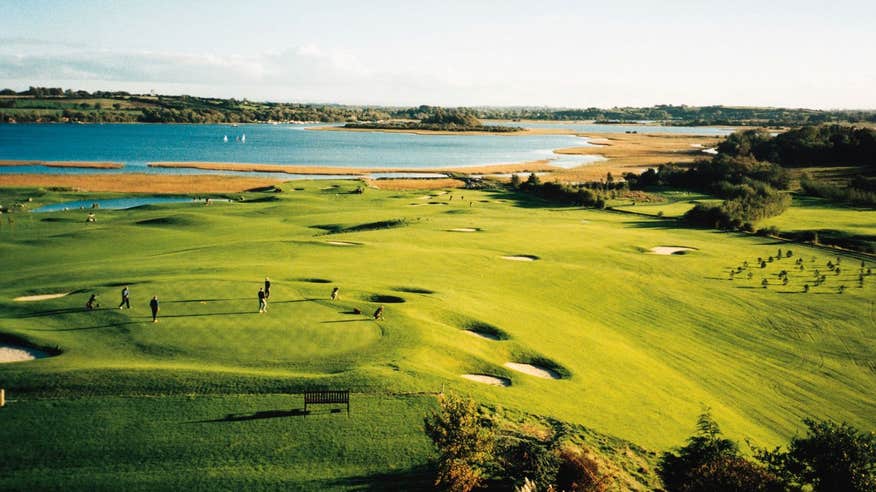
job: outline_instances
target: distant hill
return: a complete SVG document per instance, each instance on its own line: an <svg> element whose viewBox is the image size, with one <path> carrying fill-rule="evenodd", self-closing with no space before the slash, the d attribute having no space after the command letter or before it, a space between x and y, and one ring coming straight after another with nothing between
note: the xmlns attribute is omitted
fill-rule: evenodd
<svg viewBox="0 0 876 492"><path fill-rule="evenodd" d="M213 123L322 122L374 123L392 120L418 120L420 124L446 126L445 130L470 127L475 120L488 119L523 120L590 120L600 123L629 123L645 121L679 126L716 125L773 126L781 127L843 122L876 124L876 110L828 110L717 106L660 105L651 107L577 108L517 107L475 107L450 109L424 105L412 107L256 102L246 100L177 96L100 91L91 92L58 88L31 87L26 91L0 90L0 122L105 122Z"/></svg>

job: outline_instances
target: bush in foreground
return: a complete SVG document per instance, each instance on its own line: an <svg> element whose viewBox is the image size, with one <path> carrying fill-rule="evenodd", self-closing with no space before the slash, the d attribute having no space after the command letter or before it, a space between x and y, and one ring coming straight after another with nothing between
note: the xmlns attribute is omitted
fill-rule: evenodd
<svg viewBox="0 0 876 492"><path fill-rule="evenodd" d="M454 492L469 492L483 482L485 468L492 454L493 440L489 427L481 425L475 402L452 394L440 394L439 399L439 410L426 417L424 423L426 433L440 452L436 484Z"/></svg>
<svg viewBox="0 0 876 492"><path fill-rule="evenodd" d="M847 424L807 419L803 422L809 428L805 437L794 437L790 442L786 451L777 448L772 451L757 450L757 458L768 464L772 471L783 476L792 489L799 489L805 486L811 486L814 491L838 491L859 492L876 490L876 434L862 432Z"/></svg>

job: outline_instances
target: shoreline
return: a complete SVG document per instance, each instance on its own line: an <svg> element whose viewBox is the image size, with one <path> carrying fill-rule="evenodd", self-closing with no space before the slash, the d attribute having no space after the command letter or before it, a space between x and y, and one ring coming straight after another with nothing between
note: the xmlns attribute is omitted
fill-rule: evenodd
<svg viewBox="0 0 876 492"><path fill-rule="evenodd" d="M176 194L205 193L236 193L275 185L284 181L282 178L257 178L204 174L185 174L181 175L165 174L139 174L135 173L125 174L0 174L0 188L45 187L68 188L72 191L133 193Z"/></svg>
<svg viewBox="0 0 876 492"><path fill-rule="evenodd" d="M0 160L0 167L12 167L35 166L62 168L106 169L120 169L124 168L124 164L116 162L104 161L54 161L32 160Z"/></svg>
<svg viewBox="0 0 876 492"><path fill-rule="evenodd" d="M397 167L363 168L266 164L262 163L235 163L188 161L172 161L152 162L148 163L148 167L155 168L181 168L218 171L241 172L257 172L314 175L358 176L379 173L415 174L429 173L442 174L500 174L530 172L556 172L563 169L550 164L550 159L537 160L518 163L509 163L448 167L426 168L401 168Z"/></svg>
<svg viewBox="0 0 876 492"><path fill-rule="evenodd" d="M412 129L346 128L342 126L314 126L305 128L307 131L335 131L358 132L381 133L393 133L419 135L443 135L448 136L453 135L506 136L511 137L515 136L548 135L569 135L578 136L580 132L573 130L549 128L524 128L518 131L510 132L468 131L456 131Z"/></svg>

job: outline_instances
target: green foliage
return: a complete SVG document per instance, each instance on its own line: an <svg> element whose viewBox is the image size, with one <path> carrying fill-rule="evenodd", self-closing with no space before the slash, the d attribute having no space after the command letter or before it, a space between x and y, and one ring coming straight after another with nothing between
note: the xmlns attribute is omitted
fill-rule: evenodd
<svg viewBox="0 0 876 492"><path fill-rule="evenodd" d="M666 487L670 492L687 490L688 486L695 477L695 473L705 465L722 458L738 456L738 448L736 443L723 437L717 424L712 418L710 413L706 411L699 416L697 423L697 432L692 436L688 438L686 445L674 451L669 451L662 454L658 466L658 472Z"/></svg>
<svg viewBox="0 0 876 492"><path fill-rule="evenodd" d="M448 108L421 106L416 114L420 121L389 121L367 122L353 122L345 124L345 128L364 129L410 130L446 131L462 132L467 131L506 133L520 131L520 127L499 125L483 125L473 112L464 108Z"/></svg>
<svg viewBox="0 0 876 492"><path fill-rule="evenodd" d="M806 126L772 136L764 131L748 130L730 135L727 139L718 146L719 152L738 157L750 156L759 160L775 162L786 167L802 167L816 165L834 165L838 164L861 165L876 169L876 130L870 128L835 124L831 125Z"/></svg>
<svg viewBox="0 0 876 492"><path fill-rule="evenodd" d="M876 181L859 175L844 186L826 182L820 182L813 179L807 174L801 175L800 186L803 192L808 195L827 199L839 203L846 203L851 205L869 207L876 207Z"/></svg>
<svg viewBox="0 0 876 492"><path fill-rule="evenodd" d="M658 471L668 492L704 492L723 491L778 492L784 490L784 484L778 477L765 468L741 457L736 443L723 437L717 423L713 419L708 411L699 416L697 423L697 432L687 440L687 445L675 451L666 452L661 456Z"/></svg>
<svg viewBox="0 0 876 492"><path fill-rule="evenodd" d="M158 106L163 111L144 113L138 111L116 114L110 117L127 118L119 121L147 121L178 122L180 118L192 118L188 123L211 122L309 121L373 121L393 119L421 120L434 117L437 110L462 112L466 115L444 117L442 125L451 120L455 126L465 126L474 119L591 120L602 123L634 122L643 120L658 121L666 125L694 126L713 125L755 125L778 126L810 125L832 122L876 122L876 112L840 110L828 111L801 109L714 106L660 105L645 108L633 107L558 109L539 107L477 107L448 110L426 105L406 108L268 103L182 96L156 96L134 95L121 91L86 91L57 88L31 87L27 90L17 93L9 88L0 91L1 96L23 96L43 100L47 106L52 102L73 98L114 98L134 101L138 100L147 107ZM57 121L31 111L15 116L18 121ZM0 103L0 122L13 118L13 114L3 110ZM89 121L86 113L74 115L78 121Z"/></svg>
<svg viewBox="0 0 876 492"><path fill-rule="evenodd" d="M786 452L777 447L774 451L757 450L758 459L768 464L773 471L785 477L792 483L802 486L811 485L815 491L822 492L846 491L851 492L862 492L876 490L876 434L863 432L847 424L828 421L805 419L804 422L807 427L807 435L803 437L794 437L790 442Z"/></svg>
<svg viewBox="0 0 876 492"><path fill-rule="evenodd" d="M436 125L453 125L465 127L475 127L482 126L481 121L470 111L463 109L448 109L437 107L432 113L421 120L422 123Z"/></svg>
<svg viewBox="0 0 876 492"><path fill-rule="evenodd" d="M515 485L522 487L525 481L529 480L536 486L536 490L544 490L555 484L560 465L560 461L556 452L550 444L529 436L507 436L499 440L496 451L497 461L504 474L514 481Z"/></svg>
<svg viewBox="0 0 876 492"><path fill-rule="evenodd" d="M526 181L521 183L518 177L516 181L512 178L511 188L533 194L549 201L572 205L592 207L600 209L605 208L607 200L615 197L617 192L625 189L627 185L625 182L590 182L575 184L568 184L556 182L542 182L538 175L531 173Z"/></svg>
<svg viewBox="0 0 876 492"><path fill-rule="evenodd" d="M435 483L449 490L459 492L468 492L482 483L484 476L484 467L492 455L493 445L493 436L490 430L482 424L474 400L463 398L451 393L438 395L439 409L424 419L425 432L439 451L438 475Z"/></svg>
<svg viewBox="0 0 876 492"><path fill-rule="evenodd" d="M771 473L765 468L738 456L731 456L727 455L708 461L690 473L686 482L679 490L686 492L714 492L719 491L750 492L781 492L785 490L785 486L781 479Z"/></svg>

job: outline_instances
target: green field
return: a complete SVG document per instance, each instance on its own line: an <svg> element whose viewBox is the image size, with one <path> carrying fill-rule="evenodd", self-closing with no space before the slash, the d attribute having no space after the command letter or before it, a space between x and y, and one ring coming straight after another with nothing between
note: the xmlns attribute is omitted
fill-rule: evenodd
<svg viewBox="0 0 876 492"><path fill-rule="evenodd" d="M658 217L680 217L699 203L708 206L718 205L723 201L712 196L696 192L680 190L664 190L655 195L663 199L664 201L637 203L632 203L628 200L621 199L613 200L617 203L608 203L613 209Z"/></svg>
<svg viewBox="0 0 876 492"><path fill-rule="evenodd" d="M657 451L682 443L702 409L709 406L728 437L774 447L801 430L804 416L844 420L866 431L876 429L876 276L857 283L860 258L842 257L842 274L826 271L827 261L838 261L834 252L750 235L682 228L673 220L556 206L505 192L451 190L447 195L370 190L351 194L358 182L284 183L281 192L246 193L244 202L150 206L124 211L98 210L96 223L86 224L84 211L17 215L0 225L0 253L5 271L0 281L0 333L62 350L61 356L0 366L0 383L12 401L0 413L0 451L0 488L183 488L358 488L398 482L413 487L428 483L434 452L422 432L422 417L434 407L434 393L453 389L493 408L544 416L575 424ZM348 388L354 391L352 416L322 410L304 418L299 391L308 388ZM3 190L0 204L33 197L31 205L80 198L73 193ZM554 368L562 379L541 379L503 367L509 360ZM259 315L256 293L266 275L273 283L268 313ZM466 373L508 377L509 387L488 386L461 378ZM71 292L66 297L36 302L14 302L17 296ZM663 256L647 253L655 246L686 246L688 254ZM852 221L873 235L876 212L863 212ZM123 285L131 286L133 310L116 309ZM155 294L161 301L160 323L152 324L147 302ZM825 283L802 293L816 267L829 276ZM776 255L778 247L794 255L759 267L754 260ZM481 339L464 330L475 328L504 335L502 340ZM101 309L89 312L82 307L91 293L97 293ZM753 279L728 274L747 260ZM386 307L385 321L372 321L368 316L380 303ZM509 255L532 255L536 261L508 261ZM328 300L333 286L340 287L341 299ZM787 286L777 278L781 269L790 272ZM815 222L820 212L799 211Z"/></svg>
<svg viewBox="0 0 876 492"><path fill-rule="evenodd" d="M767 226L775 226L784 231L793 232L811 230L835 230L862 236L871 236L876 233L876 214L871 210L834 204L824 199L799 195L794 197L793 206L783 214L761 221L758 225Z"/></svg>

